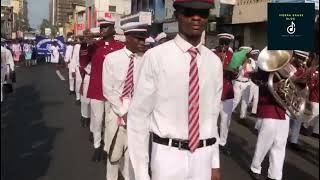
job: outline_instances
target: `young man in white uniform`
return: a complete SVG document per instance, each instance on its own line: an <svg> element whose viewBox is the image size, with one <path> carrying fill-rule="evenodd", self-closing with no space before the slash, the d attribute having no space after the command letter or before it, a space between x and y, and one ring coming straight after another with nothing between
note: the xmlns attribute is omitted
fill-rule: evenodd
<svg viewBox="0 0 320 180"><path fill-rule="evenodd" d="M90 102L90 98L87 97L87 94L89 85L91 69L91 63L89 63L84 69L84 73L85 73L81 86L82 86L82 90L80 87L80 92L81 96L80 101L81 99L81 117L85 119L83 119L81 121L82 127L88 127L86 126L90 125L90 118L91 111ZM92 127L90 126L90 132L92 132Z"/></svg>
<svg viewBox="0 0 320 180"><path fill-rule="evenodd" d="M241 102L240 118L242 122L246 117L247 109L247 108L249 100L250 90L250 80L249 75L252 71L252 67L248 59L246 59L243 65L239 67L239 73L238 78L234 80L233 89L234 87L234 93L233 110L233 112L240 102ZM252 49L251 47L243 46L238 49L240 50L247 50L248 54Z"/></svg>
<svg viewBox="0 0 320 180"><path fill-rule="evenodd" d="M69 93L70 95L74 93L75 91L75 81L74 76L75 76L74 72L71 71L75 68L73 68L75 65L73 61L72 62L73 47L72 42L70 39L67 43L65 56L64 58L65 62L67 65L67 66L69 73Z"/></svg>
<svg viewBox="0 0 320 180"><path fill-rule="evenodd" d="M107 136L106 147L105 151L108 152L107 167L107 180L118 180L118 173L120 168L125 179L125 180L134 179L132 166L129 159L129 155L127 143L126 121L121 122L122 119L126 119L129 104L130 104L136 83L138 78L138 74L141 66L145 40L148 36L147 31L147 24L136 22L126 23L121 27L126 37L126 46L122 49L114 52L107 55L103 67L103 91L106 98L107 96L111 106L111 110L109 115L108 122L106 122L107 130L106 129ZM111 144L114 139L117 141L111 149ZM118 167L121 163L123 167Z"/></svg>
<svg viewBox="0 0 320 180"><path fill-rule="evenodd" d="M149 132L152 132L152 145L151 164L152 180L220 180L220 164L218 140L217 120L219 113L221 100L223 77L222 64L218 56L201 44L201 35L208 23L209 9L213 6L213 1L191 0L175 0L173 4L176 10L175 15L179 25L179 33L174 39L151 49L146 52L143 58L143 62L133 98L128 114L128 141L130 157L134 170L136 180L151 180L148 173L149 155Z"/></svg>
<svg viewBox="0 0 320 180"><path fill-rule="evenodd" d="M252 107L251 112L252 114L256 115L257 111L258 98L259 94L259 87L254 83L250 80L250 90L249 103L252 102ZM250 59L251 64L253 72L257 72L258 71L258 67L256 63L257 63L257 59L260 52L260 50L256 49L255 49L250 52L251 56L249 59Z"/></svg>
<svg viewBox="0 0 320 180"><path fill-rule="evenodd" d="M75 77L75 88L76 100L76 104L80 105L80 87L82 82L82 78L80 74L80 70L79 69L80 65L79 61L80 57L80 49L81 45L79 40L74 46L73 52L72 55L72 61L74 64L72 71Z"/></svg>

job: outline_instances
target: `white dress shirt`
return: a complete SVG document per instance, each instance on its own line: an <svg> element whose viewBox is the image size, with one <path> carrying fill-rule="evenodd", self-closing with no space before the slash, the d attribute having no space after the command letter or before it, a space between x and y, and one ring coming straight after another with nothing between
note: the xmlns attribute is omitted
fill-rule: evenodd
<svg viewBox="0 0 320 180"><path fill-rule="evenodd" d="M148 175L148 165L149 157L148 153L149 135L149 130L163 138L167 138L188 140L188 112L189 74L191 57L187 50L193 46L182 38L179 34L174 39L147 51L144 56L140 74L128 115L128 141L130 157L135 171L136 179L143 180L151 179ZM197 56L197 64L199 69L200 117L199 121L200 129L200 139L206 139L214 137L219 139L217 127L217 119L219 114L223 80L222 64L218 56L204 46L200 44L197 47L200 53ZM220 164L218 146L215 146L212 162L212 168L219 168Z"/></svg>
<svg viewBox="0 0 320 180"><path fill-rule="evenodd" d="M129 66L130 60L130 55L133 53L125 47L125 48L111 53L106 56L103 65L103 94L106 99L111 103L111 107L115 114L121 117L128 112L128 108L121 102L120 98L122 94ZM134 86L136 83L139 70L142 63L142 59L141 55L136 55L134 59L134 71L133 69Z"/></svg>
<svg viewBox="0 0 320 180"><path fill-rule="evenodd" d="M251 64L249 63L247 63L246 66L247 67L244 67L242 64L239 68L239 75L237 79L237 80L245 82L250 80L249 76L245 75L247 73L252 72L253 72L253 68ZM248 72L245 72L245 69L246 68L246 71Z"/></svg>

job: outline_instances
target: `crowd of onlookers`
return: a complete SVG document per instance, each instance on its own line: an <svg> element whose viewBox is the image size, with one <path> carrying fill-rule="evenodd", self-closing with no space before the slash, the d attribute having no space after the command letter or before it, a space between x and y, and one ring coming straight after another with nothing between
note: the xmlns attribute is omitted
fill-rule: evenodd
<svg viewBox="0 0 320 180"><path fill-rule="evenodd" d="M36 45L35 41L31 40L19 40L13 39L15 40L3 40L4 47L6 47L12 54L12 55L15 65L25 64L25 66L29 67L37 64L38 56L37 57Z"/></svg>

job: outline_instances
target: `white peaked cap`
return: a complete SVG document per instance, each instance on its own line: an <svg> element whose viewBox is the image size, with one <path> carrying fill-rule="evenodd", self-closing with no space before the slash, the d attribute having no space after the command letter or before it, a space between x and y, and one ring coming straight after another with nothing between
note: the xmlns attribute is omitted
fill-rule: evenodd
<svg viewBox="0 0 320 180"><path fill-rule="evenodd" d="M219 39L226 39L233 40L234 39L234 35L227 33L221 33L217 35Z"/></svg>
<svg viewBox="0 0 320 180"><path fill-rule="evenodd" d="M255 54L259 54L261 52L259 51L261 50L255 49L250 52L250 53L254 55Z"/></svg>
<svg viewBox="0 0 320 180"><path fill-rule="evenodd" d="M114 25L115 23L115 21L111 20L101 17L99 18L97 19L99 20L97 20L99 24L99 26L109 24Z"/></svg>
<svg viewBox="0 0 320 180"><path fill-rule="evenodd" d="M162 33L159 33L155 39L158 43L161 39L168 37L166 36L168 35L164 32L160 32Z"/></svg>
<svg viewBox="0 0 320 180"><path fill-rule="evenodd" d="M132 32L147 32L147 25L148 25L147 23L137 22L128 22L130 23L123 24L121 27L121 29L125 32L123 33Z"/></svg>
<svg viewBox="0 0 320 180"><path fill-rule="evenodd" d="M67 41L68 42L72 42L74 40L72 38L68 38Z"/></svg>
<svg viewBox="0 0 320 180"><path fill-rule="evenodd" d="M145 43L155 43L154 37L153 39L150 35L149 37L145 39Z"/></svg>
<svg viewBox="0 0 320 180"><path fill-rule="evenodd" d="M252 48L248 46L242 46L238 49L241 50L247 50L249 53L252 49Z"/></svg>

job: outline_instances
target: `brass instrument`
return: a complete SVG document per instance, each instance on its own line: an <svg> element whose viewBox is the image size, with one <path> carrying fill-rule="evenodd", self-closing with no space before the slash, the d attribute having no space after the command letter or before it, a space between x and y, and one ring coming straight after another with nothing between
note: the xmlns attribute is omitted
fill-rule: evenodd
<svg viewBox="0 0 320 180"><path fill-rule="evenodd" d="M268 80L268 86L269 90L279 104L283 107L290 113L289 116L295 119L300 119L303 117L311 115L310 106L307 101L309 93L308 87L304 88L303 89L296 85L292 78L295 72L295 68L293 66L290 62L292 58L293 51L287 50L268 50L266 46L261 52L258 57L257 63L258 67L262 70L270 73ZM276 87L274 83L276 78L279 80Z"/></svg>

